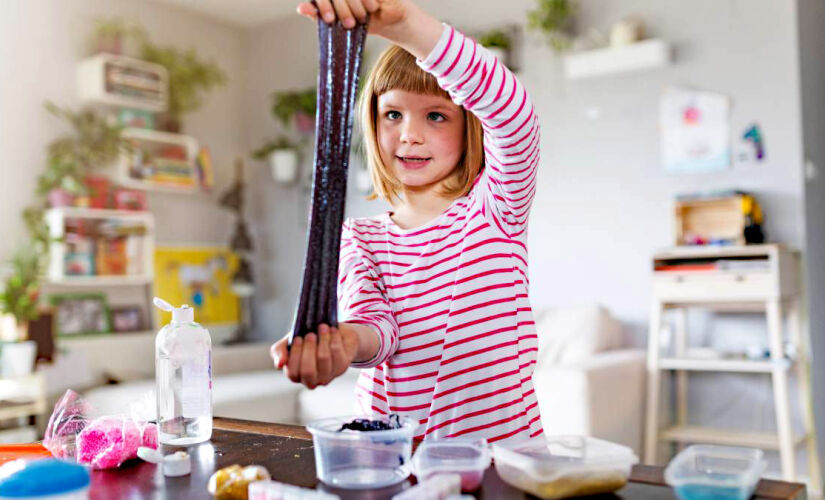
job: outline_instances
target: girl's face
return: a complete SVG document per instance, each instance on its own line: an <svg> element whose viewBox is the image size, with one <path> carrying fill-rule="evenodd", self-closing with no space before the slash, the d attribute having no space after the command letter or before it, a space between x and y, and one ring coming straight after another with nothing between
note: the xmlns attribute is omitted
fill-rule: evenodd
<svg viewBox="0 0 825 500"><path fill-rule="evenodd" d="M381 160L407 189L425 188L435 185L449 177L464 153L465 121L463 109L444 97L419 94L401 90L391 90L378 97L376 127Z"/></svg>

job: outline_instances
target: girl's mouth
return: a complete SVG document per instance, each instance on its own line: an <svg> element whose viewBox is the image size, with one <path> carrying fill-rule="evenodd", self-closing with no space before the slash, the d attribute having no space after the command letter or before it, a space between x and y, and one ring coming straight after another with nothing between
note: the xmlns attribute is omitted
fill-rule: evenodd
<svg viewBox="0 0 825 500"><path fill-rule="evenodd" d="M432 158L430 157L401 156L396 156L397 159L405 169L419 169L429 164Z"/></svg>

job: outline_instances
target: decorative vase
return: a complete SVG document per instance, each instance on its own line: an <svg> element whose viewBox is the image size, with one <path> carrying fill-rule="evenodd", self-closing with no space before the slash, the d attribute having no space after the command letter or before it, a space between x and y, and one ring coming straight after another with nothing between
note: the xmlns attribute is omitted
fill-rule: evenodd
<svg viewBox="0 0 825 500"><path fill-rule="evenodd" d="M269 156L269 162L273 177L275 181L284 184L288 184L294 182L297 176L298 168L298 155L296 151L292 149L275 149Z"/></svg>
<svg viewBox="0 0 825 500"><path fill-rule="evenodd" d="M35 342L30 340L25 341L4 343L0 346L0 373L3 378L11 378L22 377L31 374L33 370L37 351L37 347Z"/></svg>

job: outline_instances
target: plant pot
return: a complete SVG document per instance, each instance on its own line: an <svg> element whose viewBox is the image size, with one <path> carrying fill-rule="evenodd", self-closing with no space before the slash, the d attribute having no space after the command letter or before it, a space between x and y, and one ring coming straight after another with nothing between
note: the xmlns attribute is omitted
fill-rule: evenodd
<svg viewBox="0 0 825 500"><path fill-rule="evenodd" d="M61 188L55 188L48 192L47 196L48 202L51 207L62 207L73 206L75 198L73 194Z"/></svg>
<svg viewBox="0 0 825 500"><path fill-rule="evenodd" d="M310 115L306 113L297 113L294 119L296 128L300 134L305 135L309 135L313 133L315 129L315 116Z"/></svg>
<svg viewBox="0 0 825 500"><path fill-rule="evenodd" d="M275 181L284 184L288 184L294 182L297 176L298 168L299 164L297 151L290 149L280 149L272 151L268 158L273 177Z"/></svg>
<svg viewBox="0 0 825 500"><path fill-rule="evenodd" d="M0 375L4 378L9 378L22 377L31 374L33 370L37 351L37 347L35 342L30 340L19 342L3 343L0 347Z"/></svg>
<svg viewBox="0 0 825 500"><path fill-rule="evenodd" d="M110 35L108 36L100 36L97 41L97 53L108 53L116 55L122 55L122 37L118 35Z"/></svg>

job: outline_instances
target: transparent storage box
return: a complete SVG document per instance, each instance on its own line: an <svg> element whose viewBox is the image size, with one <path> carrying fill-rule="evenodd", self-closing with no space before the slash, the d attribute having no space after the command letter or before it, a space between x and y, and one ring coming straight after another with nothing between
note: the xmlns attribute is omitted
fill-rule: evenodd
<svg viewBox="0 0 825 500"><path fill-rule="evenodd" d="M306 428L313 436L317 478L326 484L347 489L363 489L378 488L398 483L406 479L411 471L412 438L418 423L407 417L399 417L400 428L369 431L341 430L343 425L357 419L367 419L388 423L392 421L384 415L339 417L320 420L309 423Z"/></svg>
<svg viewBox="0 0 825 500"><path fill-rule="evenodd" d="M461 487L462 491L468 492L477 490L481 484L484 472L490 465L490 453L486 440L482 439L474 440L457 439L437 439L423 441L418 447L413 458L413 471L419 481L423 481L438 473L451 473L458 474L461 478Z"/></svg>
<svg viewBox="0 0 825 500"><path fill-rule="evenodd" d="M608 493L618 490L626 485L632 466L639 462L631 448L595 438L580 436L549 436L521 443L505 444L494 444L492 448L496 470L503 480L513 486L544 499L554 499Z"/></svg>
<svg viewBox="0 0 825 500"><path fill-rule="evenodd" d="M665 471L665 480L674 490L680 500L703 500L708 499L731 500L746 500L751 496L765 468L762 450L751 448L706 445L693 445L685 449L672 459Z"/></svg>

